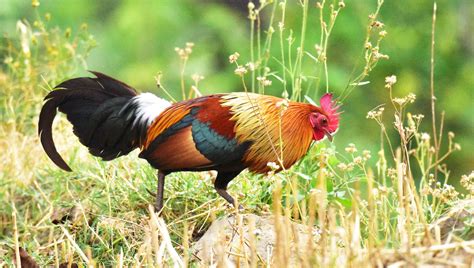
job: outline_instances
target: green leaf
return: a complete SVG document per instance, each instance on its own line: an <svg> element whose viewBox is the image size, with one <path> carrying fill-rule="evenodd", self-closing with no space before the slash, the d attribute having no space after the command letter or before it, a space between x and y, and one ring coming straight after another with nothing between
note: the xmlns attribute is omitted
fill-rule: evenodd
<svg viewBox="0 0 474 268"><path fill-rule="evenodd" d="M335 201L339 203L345 207L347 208L351 208L352 204L352 201L349 199L341 198L337 197L336 196Z"/></svg>

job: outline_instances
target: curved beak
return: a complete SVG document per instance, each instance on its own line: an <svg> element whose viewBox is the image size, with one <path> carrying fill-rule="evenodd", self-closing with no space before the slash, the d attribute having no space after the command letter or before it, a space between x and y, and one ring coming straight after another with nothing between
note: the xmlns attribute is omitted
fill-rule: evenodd
<svg viewBox="0 0 474 268"><path fill-rule="evenodd" d="M331 143L333 141L333 137L329 131L325 130L324 131L326 136Z"/></svg>

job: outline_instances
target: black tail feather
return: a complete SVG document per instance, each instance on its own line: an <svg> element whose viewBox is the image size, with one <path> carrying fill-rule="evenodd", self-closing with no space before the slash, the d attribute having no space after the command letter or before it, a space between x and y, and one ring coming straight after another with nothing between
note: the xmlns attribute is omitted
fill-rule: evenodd
<svg viewBox="0 0 474 268"><path fill-rule="evenodd" d="M52 138L52 124L55 116L57 112L56 110L57 106L54 102L48 102L44 104L40 114L38 134L39 134L42 145L45 151L49 157L56 165L64 170L69 171L73 171L66 163L58 153Z"/></svg>
<svg viewBox="0 0 474 268"><path fill-rule="evenodd" d="M134 110L130 100L138 94L132 87L101 73L93 72L98 77L94 78L85 77L68 80L58 85L55 90L51 92L46 96L44 105L41 111L39 121L39 135L45 152L56 165L67 171L72 171L56 150L52 135L52 126L57 110L67 115L67 119L72 123L74 133L79 139L82 144L88 147L91 154L102 157L106 161L128 153L139 146L143 134L142 127L132 127L135 120Z"/></svg>

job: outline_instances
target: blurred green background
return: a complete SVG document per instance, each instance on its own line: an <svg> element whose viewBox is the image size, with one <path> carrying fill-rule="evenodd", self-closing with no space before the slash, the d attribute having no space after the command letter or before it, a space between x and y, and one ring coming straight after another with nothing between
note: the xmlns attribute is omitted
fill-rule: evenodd
<svg viewBox="0 0 474 268"><path fill-rule="evenodd" d="M103 72L134 86L141 91L150 91L165 96L156 88L154 77L159 70L163 73L162 84L176 96L180 96L179 59L173 48L183 47L186 42L196 43L185 71L189 87L191 74L197 73L205 77L199 87L204 94L243 90L240 80L233 72L236 67L228 63L228 56L237 51L241 54L241 63L249 62L249 21L247 17L247 1L214 1L182 0L178 1L116 0L58 0L40 1L40 7L33 9L30 1L0 0L0 18L1 32L10 35L15 33L17 20L25 19L31 22L40 15L51 14L50 26L58 26L65 31L70 26L74 33L85 22L98 44L88 59L86 68ZM410 92L417 94L417 102L409 108L413 113L425 113L425 121L421 131L431 133L429 88L431 24L433 1L425 0L386 1L381 10L379 19L383 22L388 33L381 47L381 52L390 56L390 60L382 60L366 80L371 83L355 89L344 104L341 127L334 142L340 152L349 143L355 143L359 148L370 149L375 153L379 148L379 129L373 121L366 119L367 112L376 106L388 102L388 94L384 87L384 77L394 74L399 78L395 88L395 95L404 96ZM473 2L469 0L446 0L437 2L438 9L436 31L436 57L435 80L438 112L446 111L445 129L456 133L456 141L461 144L462 150L449 158L448 164L452 171L450 182L456 185L460 175L471 172L474 162L474 100L473 95L474 79ZM355 1L348 1L339 16L329 42L328 59L330 89L338 95L346 86L354 65L361 60L368 16L376 8L376 1ZM315 55L314 45L319 42L320 32L318 11L311 2L305 49ZM298 38L301 21L301 9L296 1L289 0L285 28L294 30ZM283 86L275 79L269 90L272 94L281 95ZM305 72L311 76L311 60L305 57ZM270 60L271 69L279 70L278 62ZM269 19L263 14L262 25L267 26ZM0 59L6 57L5 51L0 51ZM87 74L81 70L77 75ZM386 118L388 124L394 120ZM280 53L277 46L274 53ZM277 45L277 33L274 40Z"/></svg>

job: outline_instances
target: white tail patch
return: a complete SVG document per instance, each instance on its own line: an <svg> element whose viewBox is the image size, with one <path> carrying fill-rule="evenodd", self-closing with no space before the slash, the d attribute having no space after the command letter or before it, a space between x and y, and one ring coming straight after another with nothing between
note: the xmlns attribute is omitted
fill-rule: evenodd
<svg viewBox="0 0 474 268"><path fill-rule="evenodd" d="M132 125L140 124L138 123L147 125L148 127L167 107L171 106L171 103L164 99L160 98L155 95L151 93L142 93L132 99L132 103L137 106L136 111L136 118Z"/></svg>

